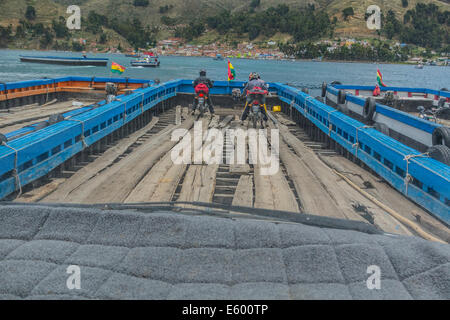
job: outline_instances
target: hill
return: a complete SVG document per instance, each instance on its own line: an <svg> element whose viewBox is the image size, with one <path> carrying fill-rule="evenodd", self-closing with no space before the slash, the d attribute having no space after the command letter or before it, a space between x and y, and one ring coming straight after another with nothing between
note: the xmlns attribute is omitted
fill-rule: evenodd
<svg viewBox="0 0 450 320"><path fill-rule="evenodd" d="M36 10L36 19L32 22L50 26L53 20L58 20L59 16L68 17L66 10L68 5L75 4L81 6L83 21L88 20L88 14L92 11L104 16L110 21L109 25L97 25L99 31L94 33L94 26L89 30L77 33L77 37L98 40L101 34L106 34L106 44L111 45L121 44L126 46L138 42L130 39L133 32L131 22L136 18L143 26L135 29L142 34L146 28L151 28L152 38L161 39L175 35L175 25L186 25L219 14L225 10L234 13L245 12L251 9L257 13L280 4L288 5L291 10L312 6L327 13L331 20L334 20L334 35L348 37L374 37L377 32L367 29L365 19L366 10L369 5L376 4L385 12L392 10L401 22L407 10L411 9L418 3L432 3L445 10L450 10L450 6L447 2L436 0L407 0L408 6L404 7L403 0L265 0L144 0L1 0L0 5L0 25L5 27L11 24L15 28L24 17L28 6L33 6ZM258 35L258 39L291 39L291 34L275 32L272 36ZM202 41L220 40L222 35L216 32L204 34L197 40ZM344 18L343 9L352 7L354 14ZM246 36L238 33L231 36L239 41ZM110 22L114 21L115 25Z"/></svg>

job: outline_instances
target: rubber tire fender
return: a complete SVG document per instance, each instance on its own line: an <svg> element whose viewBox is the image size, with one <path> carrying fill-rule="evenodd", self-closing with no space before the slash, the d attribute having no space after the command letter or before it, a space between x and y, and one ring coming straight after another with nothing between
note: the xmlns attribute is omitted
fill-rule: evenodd
<svg viewBox="0 0 450 320"><path fill-rule="evenodd" d="M321 102L324 103L324 98L320 96L316 96L315 98L316 100Z"/></svg>
<svg viewBox="0 0 450 320"><path fill-rule="evenodd" d="M376 102L372 97L368 97L365 102L363 109L363 116L364 120L368 121L372 120L376 109Z"/></svg>
<svg viewBox="0 0 450 320"><path fill-rule="evenodd" d="M338 104L345 104L346 98L346 92L344 90L340 89L338 92Z"/></svg>
<svg viewBox="0 0 450 320"><path fill-rule="evenodd" d="M0 133L0 144L1 146L4 142L6 144L8 141L7 137L4 135Z"/></svg>
<svg viewBox="0 0 450 320"><path fill-rule="evenodd" d="M431 147L430 147L427 152L428 152L430 157L440 162L449 166L450 166L450 150L447 146L441 145L436 145Z"/></svg>
<svg viewBox="0 0 450 320"><path fill-rule="evenodd" d="M327 89L327 85L326 82L323 82L322 85L322 89L321 96L324 97L326 96Z"/></svg>
<svg viewBox="0 0 450 320"><path fill-rule="evenodd" d="M386 124L382 123L377 123L379 122L375 123L375 129L380 132L388 136L389 136L390 133L389 128Z"/></svg>
<svg viewBox="0 0 450 320"><path fill-rule="evenodd" d="M301 91L306 94L309 94L309 92L308 88L302 88Z"/></svg>
<svg viewBox="0 0 450 320"><path fill-rule="evenodd" d="M347 115L349 114L349 110L346 104L338 104L337 107L338 110L342 113Z"/></svg>
<svg viewBox="0 0 450 320"><path fill-rule="evenodd" d="M439 99L438 104L437 103L438 108L443 108L446 102L446 98L443 98L443 97Z"/></svg>
<svg viewBox="0 0 450 320"><path fill-rule="evenodd" d="M51 125L52 125L60 122L65 120L65 117L61 114L54 114L50 116L48 121L50 126Z"/></svg>
<svg viewBox="0 0 450 320"><path fill-rule="evenodd" d="M342 85L342 83L338 81L334 81L330 83L332 84L330 85Z"/></svg>
<svg viewBox="0 0 450 320"><path fill-rule="evenodd" d="M450 128L446 127L438 127L433 131L432 138L432 142L433 146L438 145L444 145L450 148Z"/></svg>

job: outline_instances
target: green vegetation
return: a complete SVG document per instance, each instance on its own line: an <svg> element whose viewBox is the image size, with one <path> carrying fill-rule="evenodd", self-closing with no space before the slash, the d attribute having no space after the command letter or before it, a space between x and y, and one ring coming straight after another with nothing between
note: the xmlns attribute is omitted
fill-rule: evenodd
<svg viewBox="0 0 450 320"><path fill-rule="evenodd" d="M393 48L387 43L382 41L378 41L372 46L359 44L359 43L352 44L351 46L342 46L328 50L328 45L324 44L314 44L310 42L305 42L294 44L281 44L280 49L287 54L302 59L308 59L320 57L331 60L364 61L376 61L397 62L406 61L410 52L408 47L400 48L399 47Z"/></svg>
<svg viewBox="0 0 450 320"><path fill-rule="evenodd" d="M348 8L344 8L342 12L343 16L345 21L347 21L349 16L353 16L354 14L354 12L353 7L346 7Z"/></svg>
<svg viewBox="0 0 450 320"><path fill-rule="evenodd" d="M26 11L25 15L26 19L31 21L36 19L36 11L34 7L32 6L28 6L26 10Z"/></svg>
<svg viewBox="0 0 450 320"><path fill-rule="evenodd" d="M159 8L159 12L160 14L164 14L171 10L171 8L172 10L174 6L172 5L166 5L164 6L160 6Z"/></svg>
<svg viewBox="0 0 450 320"><path fill-rule="evenodd" d="M98 48L121 45L121 47L146 48L154 46L157 40L173 36L180 37L191 43L204 44L215 42L225 42L234 47L246 39L261 47L270 39L278 43L281 50L288 54L303 58L322 56L329 59L344 60L402 61L409 55L429 55L433 52L450 52L450 13L443 2L428 0L426 4L403 0L383 2L382 29L378 32L368 30L363 20L368 17L361 3L348 0L337 1L317 0L321 8L315 8L309 0L274 0L270 1L250 0L171 0L166 3L146 0L117 1L113 0L47 0L35 1L23 0L0 0L0 47L15 47L48 48L79 51L85 49L82 39L87 39L88 43L96 42ZM82 31L69 31L66 27L66 7L69 3L82 6ZM333 39L339 43L339 36L369 40L369 45L357 43L331 49L327 45L318 44L318 40ZM394 44L398 42L409 44L406 49ZM373 0L373 4L381 5L381 0Z"/></svg>
<svg viewBox="0 0 450 320"><path fill-rule="evenodd" d="M250 4L250 8L253 8L254 9L260 6L260 0L252 0Z"/></svg>
<svg viewBox="0 0 450 320"><path fill-rule="evenodd" d="M327 13L323 11L316 11L312 5L303 10L292 10L286 5L279 5L276 7L271 7L266 10L258 12L243 12L231 13L228 11L223 11L219 14L206 19L208 27L217 31L222 35L235 33L240 35L244 34L248 34L248 39L252 40L261 35L265 37L270 37L279 32L291 35L295 41L302 41L308 39L315 39L333 34L334 27Z"/></svg>
<svg viewBox="0 0 450 320"><path fill-rule="evenodd" d="M144 27L139 19L135 18L131 21L127 19L125 21L114 18L110 21L106 16L90 11L88 15L88 19L82 24L86 30L95 34L99 31L102 32L100 36L102 38L103 31L101 31L103 27L108 28L113 30L126 39L136 49L155 45L156 39L152 31L148 27Z"/></svg>
<svg viewBox="0 0 450 320"><path fill-rule="evenodd" d="M147 7L149 5L149 1L147 0L134 0L133 5L136 7Z"/></svg>
<svg viewBox="0 0 450 320"><path fill-rule="evenodd" d="M450 11L440 11L438 7L434 4L428 4L418 3L415 8L407 11L403 18L403 24L398 20L392 10L389 11L383 22L383 33L390 39L395 38L407 43L413 44L427 48L439 49L450 43L450 36L448 29L450 26Z"/></svg>

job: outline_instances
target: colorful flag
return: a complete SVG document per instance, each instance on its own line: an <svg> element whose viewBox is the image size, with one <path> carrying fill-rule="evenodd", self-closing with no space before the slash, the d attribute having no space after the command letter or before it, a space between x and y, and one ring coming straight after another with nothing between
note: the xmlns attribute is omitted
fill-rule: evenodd
<svg viewBox="0 0 450 320"><path fill-rule="evenodd" d="M125 70L126 68L114 62L112 62L111 68L111 72L114 73L122 74Z"/></svg>
<svg viewBox="0 0 450 320"><path fill-rule="evenodd" d="M236 75L235 70L233 66L230 61L229 59L228 62L228 81L230 81L234 80Z"/></svg>
<svg viewBox="0 0 450 320"><path fill-rule="evenodd" d="M388 87L384 84L382 75L379 69L377 71L377 81L379 85L383 87Z"/></svg>

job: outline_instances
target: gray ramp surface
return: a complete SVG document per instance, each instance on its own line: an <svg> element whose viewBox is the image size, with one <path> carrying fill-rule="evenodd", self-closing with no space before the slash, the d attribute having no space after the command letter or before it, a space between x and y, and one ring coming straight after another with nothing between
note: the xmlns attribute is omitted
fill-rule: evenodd
<svg viewBox="0 0 450 320"><path fill-rule="evenodd" d="M299 224L273 222L248 219L233 219L166 212L142 213L131 211L110 211L93 209L16 206L0 205L0 299L224 299L228 300L247 299L450 299L450 249L448 245L429 242L418 238L384 235L371 235L355 231L321 228ZM69 290L67 286L67 266L79 265L81 273L81 289ZM368 278L367 267L377 265L381 271L381 289L368 290L366 282Z"/></svg>

